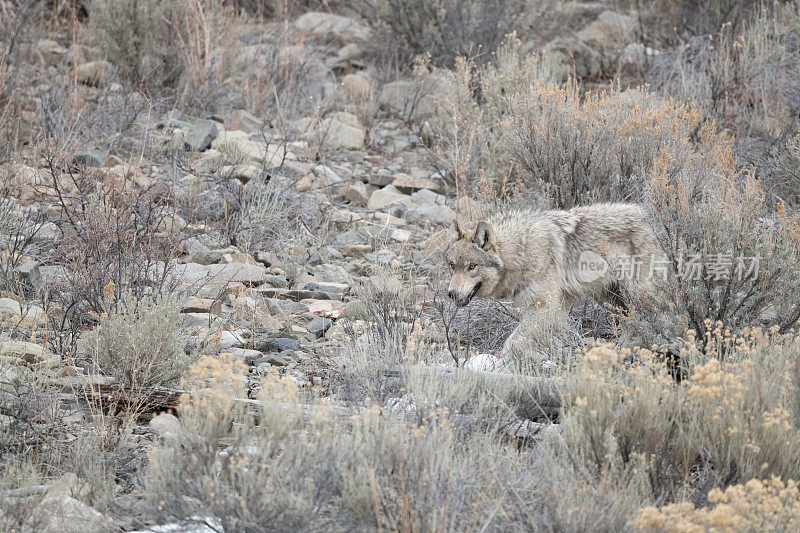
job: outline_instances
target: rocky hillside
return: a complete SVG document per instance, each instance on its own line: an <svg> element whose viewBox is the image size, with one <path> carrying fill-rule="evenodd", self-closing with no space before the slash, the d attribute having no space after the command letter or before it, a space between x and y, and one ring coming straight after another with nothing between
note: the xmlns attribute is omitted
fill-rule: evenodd
<svg viewBox="0 0 800 533"><path fill-rule="evenodd" d="M553 530L791 529L799 525L800 433L797 277L800 236L797 210L800 116L799 4L714 1L702 8L676 0L629 2L362 0L356 2L156 1L0 2L0 349L0 531ZM451 225L513 207L562 208L608 200L643 203L669 257L720 250L764 260L759 277L724 284L671 282L659 289L669 309L639 301L624 313L589 301L571 310L567 328L515 359L500 359L499 348L527 310L486 298L459 309L444 294L448 272L441 255L456 235ZM772 519L752 512L769 504Z"/></svg>

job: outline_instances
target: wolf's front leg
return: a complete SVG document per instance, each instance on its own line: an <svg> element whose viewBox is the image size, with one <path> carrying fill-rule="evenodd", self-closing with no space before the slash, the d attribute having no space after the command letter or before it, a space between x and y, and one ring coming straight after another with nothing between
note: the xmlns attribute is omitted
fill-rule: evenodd
<svg viewBox="0 0 800 533"><path fill-rule="evenodd" d="M558 302L552 302L548 304L529 307L524 312L519 324L505 341L500 354L502 360L509 363L514 362L532 361L541 363L548 359L548 353L552 351L554 341L564 332L566 325L566 311L564 306Z"/></svg>

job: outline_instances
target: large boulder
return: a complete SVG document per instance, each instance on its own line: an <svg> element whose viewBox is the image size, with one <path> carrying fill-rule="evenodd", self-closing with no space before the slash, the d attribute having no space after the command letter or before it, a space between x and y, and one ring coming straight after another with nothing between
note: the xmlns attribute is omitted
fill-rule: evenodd
<svg viewBox="0 0 800 533"><path fill-rule="evenodd" d="M323 120L320 126L325 136L324 144L326 148L334 150L338 149L353 150L357 150L363 148L366 136L366 132L356 116L350 113L344 112L336 112L330 117Z"/></svg>
<svg viewBox="0 0 800 533"><path fill-rule="evenodd" d="M309 12L302 15L292 23L293 28L298 32L323 41L330 41L342 45L358 42L369 42L371 32L368 27L349 17L322 12Z"/></svg>
<svg viewBox="0 0 800 533"><path fill-rule="evenodd" d="M372 87L369 81L365 75L358 73L354 73L352 74L348 74L343 77L341 83L342 89L346 97L350 100L356 101L363 100L370 97L372 94Z"/></svg>
<svg viewBox="0 0 800 533"><path fill-rule="evenodd" d="M119 528L115 522L95 509L67 495L47 496L38 504L31 514L27 525L34 530L43 533L69 533L108 532L119 531Z"/></svg>
<svg viewBox="0 0 800 533"><path fill-rule="evenodd" d="M602 70L602 57L600 53L586 43L575 37L558 37L545 46L544 52L554 66L559 69L562 79L573 76L579 79L598 77Z"/></svg>
<svg viewBox="0 0 800 533"><path fill-rule="evenodd" d="M12 365L27 365L39 367L51 368L60 365L60 357L52 352L44 346L36 343L14 340L8 340L0 344L0 362L4 362Z"/></svg>
<svg viewBox="0 0 800 533"><path fill-rule="evenodd" d="M590 23L577 33L576 37L599 52L609 61L615 60L625 47L636 40L636 26L634 21L630 16L610 11L603 11L596 20Z"/></svg>
<svg viewBox="0 0 800 533"><path fill-rule="evenodd" d="M22 317L22 309L20 304L16 300L9 298L0 298L0 322L6 322L16 317Z"/></svg>
<svg viewBox="0 0 800 533"><path fill-rule="evenodd" d="M78 66L75 71L75 77L77 82L89 86L98 86L104 82L108 77L112 69L112 65L107 61L101 60L84 63Z"/></svg>

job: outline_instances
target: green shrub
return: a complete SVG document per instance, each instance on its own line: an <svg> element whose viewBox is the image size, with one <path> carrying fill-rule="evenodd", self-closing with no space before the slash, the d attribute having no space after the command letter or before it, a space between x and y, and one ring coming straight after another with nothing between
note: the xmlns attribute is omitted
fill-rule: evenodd
<svg viewBox="0 0 800 533"><path fill-rule="evenodd" d="M153 297L145 296L138 300L129 293L125 293L115 307L89 335L87 341L89 351L102 371L117 378L126 389L136 391L149 387L160 386L177 380L185 371L191 357L184 353L184 343L177 333L182 323L180 308L176 299L167 295Z"/></svg>

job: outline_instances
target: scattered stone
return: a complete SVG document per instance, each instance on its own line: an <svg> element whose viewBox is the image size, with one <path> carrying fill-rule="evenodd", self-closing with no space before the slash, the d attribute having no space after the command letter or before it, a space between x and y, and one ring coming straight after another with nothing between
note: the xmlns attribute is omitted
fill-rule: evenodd
<svg viewBox="0 0 800 533"><path fill-rule="evenodd" d="M373 246L369 244L347 244L342 248L342 252L345 257L361 257L364 253L368 253L373 251Z"/></svg>
<svg viewBox="0 0 800 533"><path fill-rule="evenodd" d="M321 317L316 317L310 321L305 327L306 330L317 338L321 338L328 329L333 325L333 321L329 319Z"/></svg>
<svg viewBox="0 0 800 533"><path fill-rule="evenodd" d="M594 49L584 42L574 37L558 37L546 45L544 51L554 66L560 70L562 79L567 79L573 72L578 79L595 78L600 74L602 66L602 59L598 51Z"/></svg>
<svg viewBox="0 0 800 533"><path fill-rule="evenodd" d="M93 531L102 532L118 531L119 529L115 522L95 509L69 496L62 495L60 496L45 497L32 512L28 520L28 526L39 532L46 533L83 533Z"/></svg>
<svg viewBox="0 0 800 533"><path fill-rule="evenodd" d="M89 483L80 479L75 473L67 472L52 483L46 493L46 497L67 497L85 499L91 492L91 487Z"/></svg>
<svg viewBox="0 0 800 533"><path fill-rule="evenodd" d="M332 294L343 294L349 291L351 286L349 284L345 283L327 282L322 281L314 283L308 284L303 288L306 290L317 290Z"/></svg>
<svg viewBox="0 0 800 533"><path fill-rule="evenodd" d="M67 54L68 50L55 41L48 39L40 39L36 45L36 51L40 54L45 65L56 65L61 62L62 58Z"/></svg>
<svg viewBox="0 0 800 533"><path fill-rule="evenodd" d="M207 119L198 119L189 127L184 140L185 146L187 150L198 152L204 151L211 147L211 144L218 134L218 130L215 122Z"/></svg>
<svg viewBox="0 0 800 533"><path fill-rule="evenodd" d="M244 110L235 110L228 115L224 122L224 126L226 130L240 132L244 132L248 134L256 133L260 133L264 127L268 133L269 126L250 113Z"/></svg>
<svg viewBox="0 0 800 533"><path fill-rule="evenodd" d="M0 361L4 361L9 364L15 365L26 364L37 367L52 368L60 365L60 357L45 347L39 344L29 342L14 340L8 340L0 344Z"/></svg>
<svg viewBox="0 0 800 533"><path fill-rule="evenodd" d="M78 66L75 71L76 82L90 86L98 86L104 82L108 77L112 69L112 65L107 61L101 60L84 63Z"/></svg>
<svg viewBox="0 0 800 533"><path fill-rule="evenodd" d="M298 351L302 349L300 344L297 340L289 338L279 337L275 338L271 337L263 337L256 340L255 346L257 350L264 353L273 352L282 352L287 350Z"/></svg>
<svg viewBox="0 0 800 533"><path fill-rule="evenodd" d="M170 434L176 436L181 433L181 424L178 418L172 414L168 413L162 413L152 418L148 424L148 426L151 432L160 437Z"/></svg>
<svg viewBox="0 0 800 533"><path fill-rule="evenodd" d="M109 156L108 151L100 147L91 147L89 148L81 149L76 152L73 157L73 163L81 166L99 168L104 166Z"/></svg>
<svg viewBox="0 0 800 533"><path fill-rule="evenodd" d="M32 261L27 261L16 267L14 272L18 279L27 285L34 287L38 286L41 283L42 277L40 270L40 264L36 261L30 260Z"/></svg>
<svg viewBox="0 0 800 533"><path fill-rule="evenodd" d="M220 316L222 303L219 299L203 298L192 296L181 305L181 313L208 313Z"/></svg>
<svg viewBox="0 0 800 533"><path fill-rule="evenodd" d="M404 173L400 173L395 178L391 184L403 193L409 194L415 191L426 189L440 193L446 192L446 184L442 179L428 178L416 178Z"/></svg>
<svg viewBox="0 0 800 533"><path fill-rule="evenodd" d="M278 298L290 300L297 302L306 299L332 299L328 294L321 291L293 289L282 289L262 286L258 287L258 291L262 296L270 298Z"/></svg>
<svg viewBox="0 0 800 533"><path fill-rule="evenodd" d="M359 73L354 74L348 74L343 77L341 83L344 94L350 100L358 101L363 100L371 96L372 92L372 88L368 79L363 75Z"/></svg>
<svg viewBox="0 0 800 533"><path fill-rule="evenodd" d="M235 360L241 361L248 365L252 365L256 364L256 360L260 359L264 355L260 351L252 349L242 348L231 348L229 352Z"/></svg>
<svg viewBox="0 0 800 533"><path fill-rule="evenodd" d="M288 286L288 281L285 275L281 275L267 274L264 280L266 284L276 288L284 288Z"/></svg>
<svg viewBox="0 0 800 533"><path fill-rule="evenodd" d="M324 137L324 144L326 148L333 150L341 149L348 150L354 150L363 148L366 135L366 132L356 116L350 113L344 112L336 112L331 115L331 117L324 119L320 125L319 130Z"/></svg>
<svg viewBox="0 0 800 533"><path fill-rule="evenodd" d="M177 267L177 273L185 283L191 286L218 285L225 285L232 282L239 282L249 285L258 285L264 282L268 270L263 265L257 264L230 263L224 264L202 265L195 263L186 263Z"/></svg>
<svg viewBox="0 0 800 533"><path fill-rule="evenodd" d="M376 211L395 203L401 204L405 206L412 202L411 197L401 192L395 187L392 185L387 185L387 186L374 192L370 197L367 206L368 210Z"/></svg>
<svg viewBox="0 0 800 533"><path fill-rule="evenodd" d="M351 18L324 12L308 12L297 18L292 25L297 31L324 41L333 41L343 45L355 42L367 42L370 38L371 32L367 27Z"/></svg>
<svg viewBox="0 0 800 533"><path fill-rule="evenodd" d="M294 351L289 350L285 350L278 353L271 353L256 360L254 364L258 366L266 365L283 367L288 365L293 361L298 359Z"/></svg>
<svg viewBox="0 0 800 533"><path fill-rule="evenodd" d="M16 317L22 317L22 309L20 303L13 299L9 298L0 298L0 321L6 322Z"/></svg>

